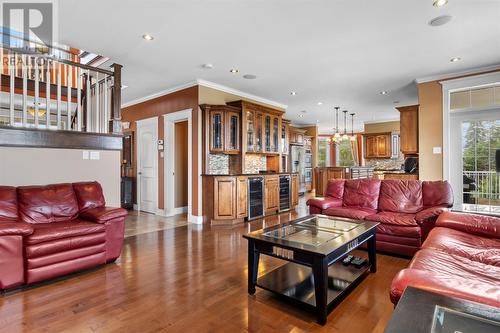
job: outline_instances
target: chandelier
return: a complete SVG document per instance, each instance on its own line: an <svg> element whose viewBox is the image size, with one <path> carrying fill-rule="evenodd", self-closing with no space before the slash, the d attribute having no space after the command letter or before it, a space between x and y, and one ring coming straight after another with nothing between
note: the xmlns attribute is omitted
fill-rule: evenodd
<svg viewBox="0 0 500 333"><path fill-rule="evenodd" d="M343 133L339 131L338 123L339 121L339 111L340 107L335 107L335 124L334 133L331 138L328 139L328 143L329 142L337 144L343 141L356 141L357 137L354 134L354 117L355 113L350 113L351 119L351 135L348 134L347 129L347 118L348 110L343 110L344 118L344 129Z"/></svg>

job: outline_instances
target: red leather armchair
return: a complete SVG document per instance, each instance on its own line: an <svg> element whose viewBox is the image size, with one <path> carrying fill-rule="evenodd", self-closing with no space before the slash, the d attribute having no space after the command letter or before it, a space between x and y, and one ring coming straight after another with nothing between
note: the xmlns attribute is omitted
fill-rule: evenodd
<svg viewBox="0 0 500 333"><path fill-rule="evenodd" d="M396 304L407 286L416 287L451 296L500 307L500 218L481 215L446 212L439 216L435 227L429 234L420 251L418 251L410 263L409 267L398 273L392 282L390 295L392 303Z"/></svg>
<svg viewBox="0 0 500 333"><path fill-rule="evenodd" d="M322 214L364 220L369 220L379 222L377 233L377 250L408 256L412 256L418 250L430 231L434 226L436 220L441 213L453 205L453 196L451 188L447 182L440 181L395 180L356 179L358 180L333 180L329 181L325 198L317 198L311 199L307 202L311 214Z"/></svg>
<svg viewBox="0 0 500 333"><path fill-rule="evenodd" d="M120 256L124 234L124 220L127 213L125 209L105 207L105 201L100 184L96 182L84 182L84 183L13 187L0 186L0 289L7 289L52 278L114 261Z"/></svg>

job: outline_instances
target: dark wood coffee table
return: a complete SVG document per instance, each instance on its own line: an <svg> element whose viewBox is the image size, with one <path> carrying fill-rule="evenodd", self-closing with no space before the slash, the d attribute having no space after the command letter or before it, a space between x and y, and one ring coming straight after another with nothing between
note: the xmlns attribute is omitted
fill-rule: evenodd
<svg viewBox="0 0 500 333"><path fill-rule="evenodd" d="M320 324L326 324L328 312L344 298L360 281L368 271L376 273L376 222L362 221L318 215L312 215L279 225L250 233L242 236L248 240L248 293L252 295L256 292L256 286L280 295L293 302L315 311ZM344 266L341 261L347 254L367 241L369 261L363 266L358 269L352 265ZM285 260L287 263L258 278L257 277L260 253Z"/></svg>

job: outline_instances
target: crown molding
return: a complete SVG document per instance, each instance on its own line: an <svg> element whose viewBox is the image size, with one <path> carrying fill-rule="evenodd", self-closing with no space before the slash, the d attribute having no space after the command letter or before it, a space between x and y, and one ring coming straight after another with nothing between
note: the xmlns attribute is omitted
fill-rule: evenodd
<svg viewBox="0 0 500 333"><path fill-rule="evenodd" d="M209 81L199 79L196 81L198 85L210 88L228 93L249 99L258 102L271 106L272 106L286 110L288 106L284 104L274 101L255 95L248 93L222 85Z"/></svg>
<svg viewBox="0 0 500 333"><path fill-rule="evenodd" d="M265 104L271 106L286 110L288 106L284 104L261 97L222 85L210 81L199 79L188 83L187 83L176 86L163 90L157 92L122 104L121 107L124 108L137 104L166 95L188 88L199 85L228 93L257 102Z"/></svg>
<svg viewBox="0 0 500 333"><path fill-rule="evenodd" d="M398 117L396 118L392 118L388 119L380 120L364 121L363 123L366 125L367 124L372 124L385 123L397 121L400 121L400 118Z"/></svg>
<svg viewBox="0 0 500 333"><path fill-rule="evenodd" d="M473 68L468 70L463 71L437 75L419 78L415 79L415 83L418 84L427 82L443 80L448 79L452 79L457 77L462 76L477 74L485 72L500 70L500 64L499 64L489 66Z"/></svg>
<svg viewBox="0 0 500 333"><path fill-rule="evenodd" d="M182 90L188 88L198 85L197 81L194 81L187 83L176 86L163 90L157 92L128 102L122 104L120 108L124 108L137 104L150 100L163 96Z"/></svg>

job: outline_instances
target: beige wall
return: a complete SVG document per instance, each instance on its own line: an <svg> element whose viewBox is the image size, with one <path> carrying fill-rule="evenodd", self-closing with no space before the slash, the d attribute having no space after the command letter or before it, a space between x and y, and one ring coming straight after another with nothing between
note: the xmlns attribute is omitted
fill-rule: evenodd
<svg viewBox="0 0 500 333"><path fill-rule="evenodd" d="M13 186L30 185L42 185L46 184L97 180L102 185L107 205L116 207L120 207L120 151L99 151L100 160L83 160L83 150L75 149L24 148L18 148L0 147L0 184Z"/></svg>
<svg viewBox="0 0 500 333"><path fill-rule="evenodd" d="M433 147L443 147L443 120L442 97L442 85L437 81L422 83L418 85L419 108L419 177L423 180L441 180L443 177L443 158L442 154L433 154Z"/></svg>
<svg viewBox="0 0 500 333"><path fill-rule="evenodd" d="M387 122L371 123L364 125L364 133L376 133L395 132L399 132L400 130L400 122L398 121L391 121Z"/></svg>
<svg viewBox="0 0 500 333"><path fill-rule="evenodd" d="M277 107L239 96L222 91L199 85L199 104L210 104L221 105L226 103L235 101L242 100L269 107L276 109L285 111L285 110Z"/></svg>

